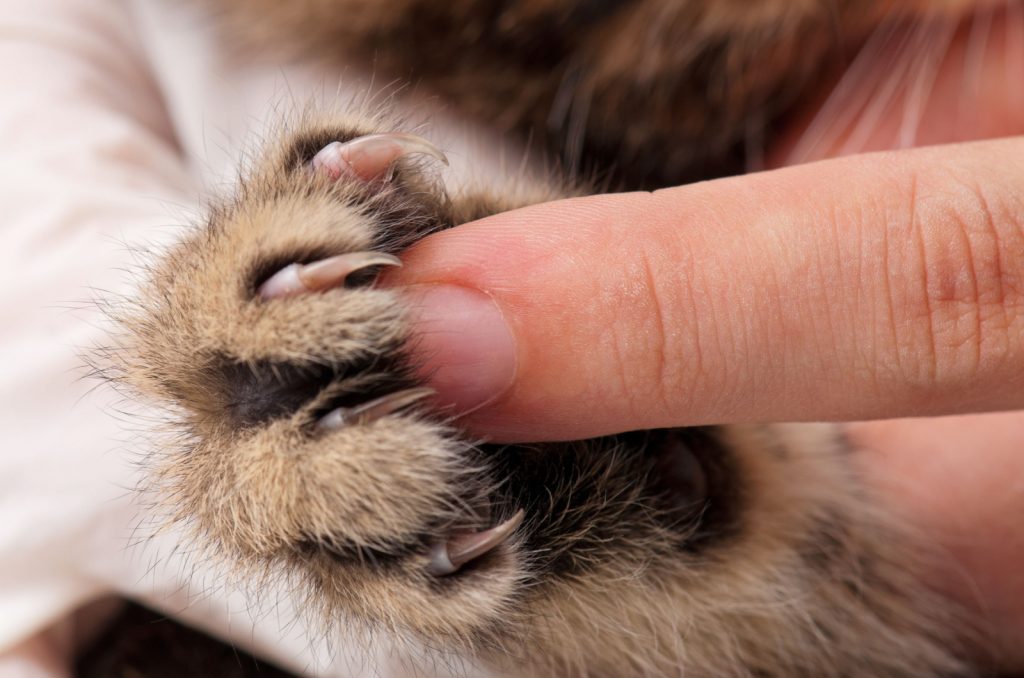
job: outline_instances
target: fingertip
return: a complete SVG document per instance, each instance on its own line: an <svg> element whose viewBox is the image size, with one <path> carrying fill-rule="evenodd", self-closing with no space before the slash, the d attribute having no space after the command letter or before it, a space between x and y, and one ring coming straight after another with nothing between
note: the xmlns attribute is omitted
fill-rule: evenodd
<svg viewBox="0 0 1024 678"><path fill-rule="evenodd" d="M479 290L450 284L412 286L405 291L411 314L413 339L411 343L411 350L417 374L436 391L436 401L442 408L456 415L466 414L495 401L508 391L516 378L517 358L515 338L498 305L488 296Z"/></svg>

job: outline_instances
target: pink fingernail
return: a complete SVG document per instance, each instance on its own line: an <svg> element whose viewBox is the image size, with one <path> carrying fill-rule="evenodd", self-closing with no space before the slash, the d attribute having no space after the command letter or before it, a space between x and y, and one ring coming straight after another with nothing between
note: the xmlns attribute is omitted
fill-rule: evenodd
<svg viewBox="0 0 1024 678"><path fill-rule="evenodd" d="M474 289L449 285L420 286L411 290L414 325L414 353L420 365L421 374L436 391L439 404L449 406L458 414L464 414L495 400L512 385L516 372L516 354L514 337L499 308L490 297Z"/></svg>

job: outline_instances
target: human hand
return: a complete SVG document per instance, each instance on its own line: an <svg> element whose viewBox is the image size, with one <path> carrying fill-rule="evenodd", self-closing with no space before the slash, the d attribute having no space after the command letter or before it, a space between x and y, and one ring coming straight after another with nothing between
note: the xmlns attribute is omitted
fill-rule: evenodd
<svg viewBox="0 0 1024 678"><path fill-rule="evenodd" d="M747 421L851 420L1024 408L1024 142L1023 138L852 157L655 192L597 196L529 207L440 233L409 252L399 279L422 294L423 353L439 371L431 379L443 396L464 411L492 401L464 419L473 428L501 440L584 438L630 429ZM455 353L479 360L472 370L444 360ZM435 314L444 317L445 332L431 331Z"/></svg>
<svg viewBox="0 0 1024 678"><path fill-rule="evenodd" d="M420 301L421 351L440 397L465 413L462 424L493 441L581 438L634 429L745 421L856 420L1024 409L1024 137L857 156L662 191L593 197L530 207L438 234L411 250L393 282L412 286ZM937 583L979 611L1005 664L1018 666L1024 659L1017 639L1024 630L1024 542L1019 525L1024 506L1024 413L856 424L849 429L852 442L865 450L858 458L891 503L947 550L959 571L936 573ZM997 88L982 89L973 105L987 114L965 134L950 125L945 63L935 84L936 102L920 120L917 138L928 142L1023 133L1021 104ZM906 116L898 106L850 148L851 133L838 132L818 155L891 146L888 134ZM790 159L806 137L796 132L771 157ZM954 42L945 61L957 66L957 49L967 50L964 38ZM988 42L995 60L1006 56L998 34Z"/></svg>

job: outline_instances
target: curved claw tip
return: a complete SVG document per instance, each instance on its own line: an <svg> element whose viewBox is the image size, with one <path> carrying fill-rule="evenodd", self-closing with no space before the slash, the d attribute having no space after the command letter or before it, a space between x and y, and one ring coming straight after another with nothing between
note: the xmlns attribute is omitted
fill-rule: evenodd
<svg viewBox="0 0 1024 678"><path fill-rule="evenodd" d="M317 423L317 428L324 431L336 430L345 426L369 423L410 406L434 394L433 390L429 388L413 388L396 392L350 408L344 407L337 408L322 417Z"/></svg>
<svg viewBox="0 0 1024 678"><path fill-rule="evenodd" d="M293 263L285 267L266 280L259 288L259 294L265 300L299 295L305 293L322 291L342 286L350 275L360 270L374 266L402 266L401 260L390 254L374 252L355 252L335 256L308 264Z"/></svg>
<svg viewBox="0 0 1024 678"><path fill-rule="evenodd" d="M436 576L443 576L455 573L467 563L491 551L509 538L522 522L525 514L520 508L513 516L500 524L482 532L455 535L446 540L435 543L430 552L430 560L426 569L427 573Z"/></svg>
<svg viewBox="0 0 1024 678"><path fill-rule="evenodd" d="M346 175L366 181L370 181L387 178L394 163L403 157L414 154L422 154L430 156L447 166L449 164L446 156L435 146L425 139L416 135L400 133L386 133L358 137L347 142L332 142L319 151L312 159L311 164L314 170L325 172L332 178L337 179Z"/></svg>

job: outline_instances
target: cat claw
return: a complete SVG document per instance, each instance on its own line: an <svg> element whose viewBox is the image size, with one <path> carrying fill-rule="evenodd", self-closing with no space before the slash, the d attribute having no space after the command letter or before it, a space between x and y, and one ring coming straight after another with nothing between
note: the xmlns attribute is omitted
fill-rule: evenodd
<svg viewBox="0 0 1024 678"><path fill-rule="evenodd" d="M357 252L334 256L308 264L293 263L280 270L260 285L259 294L264 300L290 297L306 293L323 291L343 285L348 276L356 272L372 266L402 266L401 261L393 255L373 252Z"/></svg>
<svg viewBox="0 0 1024 678"><path fill-rule="evenodd" d="M508 539L523 521L524 512L521 508L512 517L496 526L482 532L458 534L433 544L429 556L430 560L426 568L427 573L436 576L446 576L456 572L467 563L489 552Z"/></svg>
<svg viewBox="0 0 1024 678"><path fill-rule="evenodd" d="M427 388L413 388L396 392L353 407L340 407L333 410L317 421L316 427L323 431L333 431L346 426L364 424L369 423L405 408L433 394L434 390Z"/></svg>
<svg viewBox="0 0 1024 678"><path fill-rule="evenodd" d="M391 133L358 137L347 142L332 142L319 151L310 162L314 170L327 173L332 179L338 179L344 176L353 176L364 181L387 180L394 163L401 158L413 154L425 154L448 166L448 161L445 155L435 146L421 137L409 134Z"/></svg>

